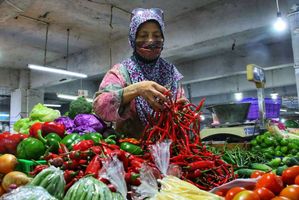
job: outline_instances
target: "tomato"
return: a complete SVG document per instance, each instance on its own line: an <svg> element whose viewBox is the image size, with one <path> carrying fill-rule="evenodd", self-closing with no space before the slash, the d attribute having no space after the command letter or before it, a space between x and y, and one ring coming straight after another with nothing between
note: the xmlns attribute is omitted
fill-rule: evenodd
<svg viewBox="0 0 299 200"><path fill-rule="evenodd" d="M290 199L282 196L278 196L271 199L272 200L290 200Z"/></svg>
<svg viewBox="0 0 299 200"><path fill-rule="evenodd" d="M225 197L226 194L228 190L226 189L221 189L223 190L219 190L214 193L219 196Z"/></svg>
<svg viewBox="0 0 299 200"><path fill-rule="evenodd" d="M283 186L283 182L280 176L278 176L271 172L272 173L267 173L262 176L257 182L256 184L256 188L259 188L264 187L268 189L273 192L273 193L277 195L284 187Z"/></svg>
<svg viewBox="0 0 299 200"><path fill-rule="evenodd" d="M295 184L298 185L299 185L299 175L297 175L295 179Z"/></svg>
<svg viewBox="0 0 299 200"><path fill-rule="evenodd" d="M266 172L258 170L254 170L256 171L253 171L250 177L251 178L256 178L265 174Z"/></svg>
<svg viewBox="0 0 299 200"><path fill-rule="evenodd" d="M238 194L240 192L245 190L245 188L241 187L234 187L230 189L229 189L226 194L225 199L226 200L232 200L236 194Z"/></svg>
<svg viewBox="0 0 299 200"><path fill-rule="evenodd" d="M299 174L299 165L295 165L297 166L293 166L288 168L283 171L282 175L282 179L284 183L284 184L289 185L293 184L295 183L295 179Z"/></svg>
<svg viewBox="0 0 299 200"><path fill-rule="evenodd" d="M299 186L297 185L292 185L288 186L285 188L280 192L280 196L286 197L292 200L299 200Z"/></svg>
<svg viewBox="0 0 299 200"><path fill-rule="evenodd" d="M234 196L233 200L260 200L259 195L254 192L249 190L245 190L240 192Z"/></svg>
<svg viewBox="0 0 299 200"><path fill-rule="evenodd" d="M274 193L269 190L269 189L262 187L260 188L258 188L253 191L256 193L257 193L261 200L270 200L275 197Z"/></svg>

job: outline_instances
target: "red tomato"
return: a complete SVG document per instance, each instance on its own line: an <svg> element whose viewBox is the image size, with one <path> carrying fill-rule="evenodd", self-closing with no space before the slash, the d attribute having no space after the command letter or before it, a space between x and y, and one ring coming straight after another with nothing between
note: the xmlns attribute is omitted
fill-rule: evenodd
<svg viewBox="0 0 299 200"><path fill-rule="evenodd" d="M279 196L273 198L270 200L290 200L290 199L285 197Z"/></svg>
<svg viewBox="0 0 299 200"><path fill-rule="evenodd" d="M293 166L288 168L283 171L282 175L282 179L284 183L284 184L289 185L293 184L295 183L295 179L299 174L299 166L297 165L295 166Z"/></svg>
<svg viewBox="0 0 299 200"><path fill-rule="evenodd" d="M219 196L225 197L226 194L228 190L227 189L221 189L223 190L218 190L218 191L214 193Z"/></svg>
<svg viewBox="0 0 299 200"><path fill-rule="evenodd" d="M261 200L270 200L275 197L274 193L269 190L269 189L262 187L260 188L258 188L253 191L256 193L257 193Z"/></svg>
<svg viewBox="0 0 299 200"><path fill-rule="evenodd" d="M298 185L299 185L299 175L297 175L295 179L295 184Z"/></svg>
<svg viewBox="0 0 299 200"><path fill-rule="evenodd" d="M250 177L251 178L256 178L265 174L266 172L258 170L254 170L256 171L253 171Z"/></svg>
<svg viewBox="0 0 299 200"><path fill-rule="evenodd" d="M231 188L231 189L227 191L225 198L225 200L232 200L236 194L238 194L240 192L245 190L245 188L241 187L235 187Z"/></svg>
<svg viewBox="0 0 299 200"><path fill-rule="evenodd" d="M257 181L256 188L259 188L264 187L268 189L274 193L274 194L278 195L283 188L283 182L280 176L278 176L273 173L266 173Z"/></svg>
<svg viewBox="0 0 299 200"><path fill-rule="evenodd" d="M249 190L245 190L240 192L234 196L233 200L260 200L259 195L254 192Z"/></svg>
<svg viewBox="0 0 299 200"><path fill-rule="evenodd" d="M297 185L292 185L288 186L285 188L280 192L280 196L286 197L292 200L299 200L299 186Z"/></svg>

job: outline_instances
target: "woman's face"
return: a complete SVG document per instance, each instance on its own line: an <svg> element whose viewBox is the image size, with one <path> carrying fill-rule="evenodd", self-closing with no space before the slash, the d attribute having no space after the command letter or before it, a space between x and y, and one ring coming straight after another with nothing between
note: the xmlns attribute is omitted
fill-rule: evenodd
<svg viewBox="0 0 299 200"><path fill-rule="evenodd" d="M148 60L153 60L159 57L161 53L163 46L163 36L160 29L159 25L157 23L149 21L150 22L146 22L140 26L138 33L137 31L136 40L136 49L137 53L143 57Z"/></svg>

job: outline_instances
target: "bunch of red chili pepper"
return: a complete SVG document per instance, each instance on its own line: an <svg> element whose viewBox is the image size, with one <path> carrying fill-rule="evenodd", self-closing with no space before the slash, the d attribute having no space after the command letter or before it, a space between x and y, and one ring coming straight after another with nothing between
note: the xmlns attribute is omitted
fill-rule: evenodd
<svg viewBox="0 0 299 200"><path fill-rule="evenodd" d="M142 165L145 161L143 157L131 154L120 149L120 147L116 145L102 142L96 145L90 140L83 140L78 143L74 146L72 151L69 151L65 145L61 144L57 154L51 153L44 157L50 164L61 168L64 172L64 177L67 184L65 188L66 191L79 179L86 175L91 175L94 177L107 184L111 191L114 191L115 189L108 180L106 180L99 176L99 173L102 167L102 163L107 157L111 157L116 156L123 164L125 172L125 179L128 186L136 186L140 185L139 171ZM43 169L47 167L47 165L38 165L35 169L30 175L35 175ZM155 164L150 163L151 167Z"/></svg>
<svg viewBox="0 0 299 200"><path fill-rule="evenodd" d="M180 166L182 170L182 179L192 183L202 190L209 190L223 184L235 178L234 175L232 166L226 163L218 156L207 150L202 144L200 140L200 111L204 103L204 99L200 101L199 106L189 103L185 105L172 100L169 96L169 101L165 103L166 109L161 112L155 112L148 120L149 122L144 130L143 141L143 148L147 148L148 146L157 142L160 142L166 139L170 139L172 143L170 150L170 163L175 164Z"/></svg>

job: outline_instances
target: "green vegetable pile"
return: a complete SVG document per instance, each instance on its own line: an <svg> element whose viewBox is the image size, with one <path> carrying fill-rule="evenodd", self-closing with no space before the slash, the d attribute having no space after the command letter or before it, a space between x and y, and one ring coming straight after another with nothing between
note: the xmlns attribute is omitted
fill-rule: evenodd
<svg viewBox="0 0 299 200"><path fill-rule="evenodd" d="M70 107L69 109L68 116L73 119L74 119L76 115L81 114L91 114L92 112L92 105L91 103L87 101L85 97L80 97L70 103Z"/></svg>
<svg viewBox="0 0 299 200"><path fill-rule="evenodd" d="M299 157L299 140L295 139L292 139L284 138L280 135L272 133L268 131L263 134L257 136L255 139L251 140L250 144L251 144L252 148L252 152L262 152L264 156L268 159L271 159L275 157L283 157L287 156L290 157L295 156Z"/></svg>

